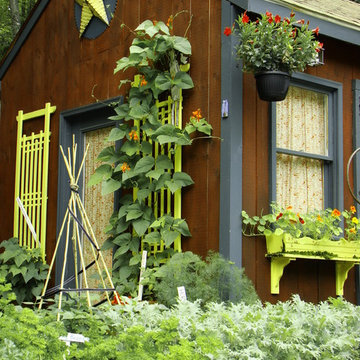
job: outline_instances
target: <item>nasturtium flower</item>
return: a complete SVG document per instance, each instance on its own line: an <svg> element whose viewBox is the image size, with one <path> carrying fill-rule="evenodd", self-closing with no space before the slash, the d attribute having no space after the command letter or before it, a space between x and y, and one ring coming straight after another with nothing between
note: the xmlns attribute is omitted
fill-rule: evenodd
<svg viewBox="0 0 360 360"><path fill-rule="evenodd" d="M335 208L335 210L334 208L331 214L333 217L339 217L341 214L339 210Z"/></svg>
<svg viewBox="0 0 360 360"><path fill-rule="evenodd" d="M299 222L302 224L306 223L305 222L301 216L299 215L301 214L297 214L298 218L299 218Z"/></svg>
<svg viewBox="0 0 360 360"><path fill-rule="evenodd" d="M317 221L322 222L323 222L323 220L319 214L317 217Z"/></svg>
<svg viewBox="0 0 360 360"><path fill-rule="evenodd" d="M128 172L130 169L129 165L125 162L121 165L121 170L124 174L127 170Z"/></svg>
<svg viewBox="0 0 360 360"><path fill-rule="evenodd" d="M292 210L292 206L289 206L285 209L288 210Z"/></svg>
<svg viewBox="0 0 360 360"><path fill-rule="evenodd" d="M356 234L356 229L355 228L351 228L350 227L349 232L354 234L355 232Z"/></svg>
<svg viewBox="0 0 360 360"><path fill-rule="evenodd" d="M274 20L276 24L281 22L281 17L278 15L276 15L274 19Z"/></svg>
<svg viewBox="0 0 360 360"><path fill-rule="evenodd" d="M350 206L350 209L351 213L354 213L352 214L356 213L356 209L355 206L351 205L353 206Z"/></svg>
<svg viewBox="0 0 360 360"><path fill-rule="evenodd" d="M140 83L140 86L144 86L148 83L147 82L144 76L143 75Z"/></svg>
<svg viewBox="0 0 360 360"><path fill-rule="evenodd" d="M279 220L283 215L284 214L280 212L277 216L276 219L277 220Z"/></svg>
<svg viewBox="0 0 360 360"><path fill-rule="evenodd" d="M358 224L359 222L359 220L355 217L353 217L351 221L353 222L351 223Z"/></svg>

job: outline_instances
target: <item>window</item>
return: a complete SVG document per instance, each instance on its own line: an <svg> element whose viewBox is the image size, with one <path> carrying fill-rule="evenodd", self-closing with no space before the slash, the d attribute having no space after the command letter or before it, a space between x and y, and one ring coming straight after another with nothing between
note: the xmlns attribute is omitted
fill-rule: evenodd
<svg viewBox="0 0 360 360"><path fill-rule="evenodd" d="M106 235L104 231L110 216L116 205L116 201L113 194L109 194L105 196L101 195L101 184L90 188L86 186L91 175L99 164L96 159L101 150L106 146L112 145L105 141L115 123L107 118L115 114L113 108L107 104L110 100L105 103L99 103L75 109L62 112L60 116L60 128L59 141L67 154L67 148L71 148L74 135L77 146L77 160L76 173L82 160L87 144L90 144L84 164L84 167L78 182L80 194L88 217L92 226L95 236L100 247L106 239ZM57 230L58 235L66 211L70 194L68 176L64 162L60 154L59 162L58 203ZM93 256L90 243L83 238L84 261L86 265L93 261ZM94 266L87 270L89 287L97 287L98 280L91 276L96 274L96 267ZM69 254L66 278L74 275L74 262L73 253ZM102 253L108 268L111 268L112 262L112 254L110 249ZM62 261L56 261L56 284L60 283L60 277L62 270ZM62 241L59 246L59 250L63 255L64 251L65 235L63 234ZM69 284L69 287L75 288L75 284ZM59 259L62 260L61 254Z"/></svg>
<svg viewBox="0 0 360 360"><path fill-rule="evenodd" d="M343 199L342 158L342 129L341 88L340 84L317 78L304 74L294 76L286 100L272 104L271 175L271 200L285 207L291 205L296 211L303 212L330 207L337 207L342 208Z"/></svg>

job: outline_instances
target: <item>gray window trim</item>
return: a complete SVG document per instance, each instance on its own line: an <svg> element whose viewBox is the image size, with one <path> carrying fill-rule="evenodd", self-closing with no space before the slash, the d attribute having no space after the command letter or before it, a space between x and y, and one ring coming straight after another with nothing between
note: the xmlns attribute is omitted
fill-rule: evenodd
<svg viewBox="0 0 360 360"><path fill-rule="evenodd" d="M325 166L325 179L329 179L325 183L325 207L335 207L343 210L343 190L344 186L343 181L343 133L342 84L337 82L302 73L294 73L291 79L291 85L298 86L306 89L318 91L329 95L328 107L329 107L329 156L324 158L314 154L313 158L325 160L325 163L331 161L333 165ZM270 156L270 201L276 201L276 153L280 150L275 147L276 141L276 102L270 104L271 129ZM307 156L311 154L300 153L301 156ZM300 155L293 152L291 152L295 155Z"/></svg>
<svg viewBox="0 0 360 360"><path fill-rule="evenodd" d="M353 150L360 148L360 79L355 79L352 81L353 101ZM360 156L358 153L353 160L353 168L354 186L353 190L355 195L359 198L360 192ZM356 266L355 274L356 292L356 299L358 306L360 303L360 267ZM357 213L359 213L360 209L360 205L356 203Z"/></svg>

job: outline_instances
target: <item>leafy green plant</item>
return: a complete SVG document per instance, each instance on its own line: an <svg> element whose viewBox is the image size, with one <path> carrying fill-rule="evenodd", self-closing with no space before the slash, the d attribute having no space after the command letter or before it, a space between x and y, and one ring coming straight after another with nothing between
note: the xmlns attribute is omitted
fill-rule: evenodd
<svg viewBox="0 0 360 360"><path fill-rule="evenodd" d="M35 297L40 295L47 275L48 265L43 263L39 248L31 249L20 246L16 238L12 238L0 243L0 248L5 249L0 255L0 278L4 278L7 283L11 284L12 290L16 296L16 301L20 304L25 301L33 301ZM6 292L1 291L3 297Z"/></svg>
<svg viewBox="0 0 360 360"><path fill-rule="evenodd" d="M350 210L345 210L341 212L337 209L332 209L316 210L308 213L302 214L295 212L291 206L284 208L274 203L271 204L272 212L261 216L255 216L251 217L244 211L242 211L243 233L247 236L269 235L274 231L280 235L285 232L296 238L309 237L315 240L319 240L323 238L327 238L335 240L343 233L341 222L345 219L345 238L350 241L360 240L360 229L359 218L355 217L356 210L354 206L350 206Z"/></svg>
<svg viewBox="0 0 360 360"><path fill-rule="evenodd" d="M130 88L126 102L113 105L116 115L110 118L118 124L110 133L108 141L122 142L120 146L109 146L102 151L98 158L102 163L96 170L90 180L89 185L102 182L102 194L111 193L120 189L122 193L119 210L114 213L106 230L109 237L102 249L114 248L112 275L119 294L129 293L134 295L138 281L141 256L139 252L141 243L144 249L149 249L154 245L165 244L165 250L148 258L148 266L157 265L173 254L172 246L175 240L181 236L191 236L187 223L184 219L174 217L169 209L160 214L155 214L153 208L147 200L164 190L173 193L194 183L189 174L175 169L173 156L179 146L192 145L195 133L211 134L212 127L201 114L200 109L195 110L189 122L181 130L177 125L181 91L194 87L191 77L187 72L191 53L191 45L187 38L173 34L173 22L177 15L169 17L168 23L146 20L133 31L134 39L129 49L130 54L117 62L115 72L130 70L137 75L134 85ZM158 101L169 97L173 100L172 108L169 114L171 121L164 124L159 117ZM155 146L166 147L168 152L153 156L152 151ZM132 81L122 79L120 86Z"/></svg>
<svg viewBox="0 0 360 360"><path fill-rule="evenodd" d="M187 299L191 301L200 300L203 305L210 302L236 302L253 303L259 299L251 282L243 272L243 269L240 269L233 264L216 253L210 253L205 262L198 255L188 252L174 254L165 264L157 268L148 270L144 283L148 285L153 293L155 298L158 302L170 307L177 303L177 287L184 286L186 291Z"/></svg>
<svg viewBox="0 0 360 360"><path fill-rule="evenodd" d="M242 61L243 67L243 71L250 72L255 74L264 71L277 70L291 73L295 71L304 71L307 65L316 63L319 52L324 45L314 38L319 33L319 28L310 30L309 25L302 20L295 21L295 15L292 11L289 18L286 17L282 18L278 15L268 12L252 22L246 12L236 19L237 28L234 30L228 27L224 31L225 35L229 36L232 32L238 41L235 49L237 58Z"/></svg>

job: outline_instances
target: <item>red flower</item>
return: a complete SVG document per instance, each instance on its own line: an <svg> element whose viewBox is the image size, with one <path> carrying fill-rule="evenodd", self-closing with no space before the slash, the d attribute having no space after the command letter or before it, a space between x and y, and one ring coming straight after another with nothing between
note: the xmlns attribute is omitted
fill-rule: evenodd
<svg viewBox="0 0 360 360"><path fill-rule="evenodd" d="M303 25L305 22L305 20L303 19L299 20L296 22Z"/></svg>
<svg viewBox="0 0 360 360"><path fill-rule="evenodd" d="M274 20L276 24L277 23L280 23L281 21L281 17L278 15L276 15Z"/></svg>
<svg viewBox="0 0 360 360"><path fill-rule="evenodd" d="M270 12L266 12L266 15L268 19L268 23L269 21L270 25L273 21L272 13Z"/></svg>
<svg viewBox="0 0 360 360"><path fill-rule="evenodd" d="M285 23L290 24L290 20L288 18L284 18L284 22L287 22Z"/></svg>
<svg viewBox="0 0 360 360"><path fill-rule="evenodd" d="M249 22L249 18L246 13L246 11L245 11L242 17L242 23L244 23L245 24Z"/></svg>
<svg viewBox="0 0 360 360"><path fill-rule="evenodd" d="M297 215L299 219L299 222L302 224L306 223L305 222L302 217L298 214Z"/></svg>
<svg viewBox="0 0 360 360"><path fill-rule="evenodd" d="M280 212L277 216L276 219L277 220L279 220L283 215L284 214Z"/></svg>
<svg viewBox="0 0 360 360"><path fill-rule="evenodd" d="M226 36L230 36L232 33L232 29L229 27L225 27L224 31L224 35Z"/></svg>
<svg viewBox="0 0 360 360"><path fill-rule="evenodd" d="M317 27L311 31L316 34L318 37L319 31L319 27Z"/></svg>
<svg viewBox="0 0 360 360"><path fill-rule="evenodd" d="M320 51L323 47L323 43L321 43L319 42L318 46L315 50L316 52L320 52Z"/></svg>
<svg viewBox="0 0 360 360"><path fill-rule="evenodd" d="M339 210L335 208L335 210L334 208L331 214L333 217L339 217L341 214Z"/></svg>
<svg viewBox="0 0 360 360"><path fill-rule="evenodd" d="M292 10L290 16L291 18L295 16L295 14Z"/></svg>

